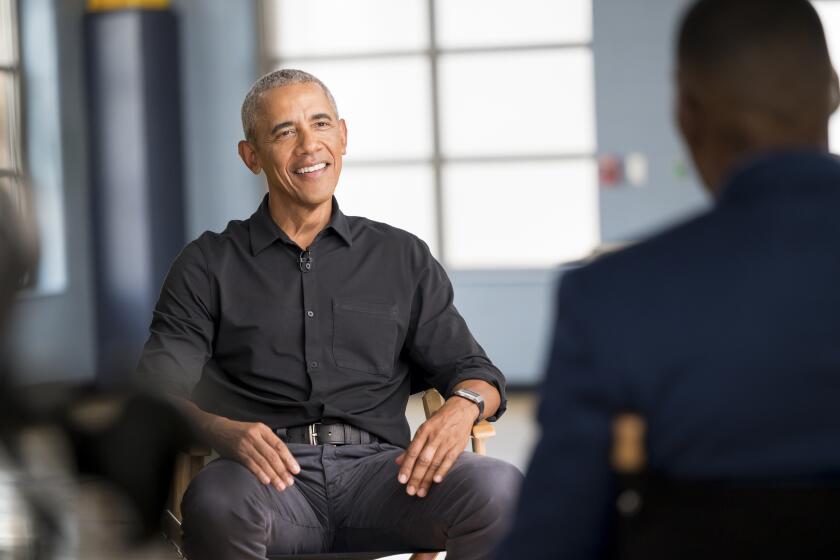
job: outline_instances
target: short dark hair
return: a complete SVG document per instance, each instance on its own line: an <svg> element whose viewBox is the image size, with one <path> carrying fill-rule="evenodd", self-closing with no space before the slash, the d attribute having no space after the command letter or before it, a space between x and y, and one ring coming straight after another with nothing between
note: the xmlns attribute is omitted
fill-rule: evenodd
<svg viewBox="0 0 840 560"><path fill-rule="evenodd" d="M338 113L336 102L331 92L323 82L313 75L299 69L279 69L264 75L253 84L243 102L241 112L243 131L247 140L251 141L255 140L256 123L258 116L260 99L265 92L275 88L302 83L316 83L322 88L337 117Z"/></svg>
<svg viewBox="0 0 840 560"><path fill-rule="evenodd" d="M695 69L718 69L728 64L736 64L740 55L760 52L768 47L783 45L790 50L791 56L800 57L810 72L819 64L830 73L830 61L824 31L817 12L808 0L700 0L689 8L683 19L678 38L677 52L680 64Z"/></svg>

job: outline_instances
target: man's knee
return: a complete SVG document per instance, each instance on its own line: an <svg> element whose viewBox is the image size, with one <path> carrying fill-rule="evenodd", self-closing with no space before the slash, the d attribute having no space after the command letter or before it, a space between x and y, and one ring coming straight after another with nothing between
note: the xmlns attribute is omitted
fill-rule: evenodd
<svg viewBox="0 0 840 560"><path fill-rule="evenodd" d="M504 524L511 515L515 507L523 477L522 473L511 464L495 459L484 457L476 457L466 463L458 474L458 491L463 493L464 503L468 505L470 516L476 516L480 525L485 526Z"/></svg>
<svg viewBox="0 0 840 560"><path fill-rule="evenodd" d="M182 507L186 532L191 527L199 528L203 531L211 530L215 527L222 529L230 529L232 524L247 522L253 525L267 525L267 513L260 506L259 494L266 491L251 472L237 462L221 459L211 463L201 471L190 484L183 498Z"/></svg>

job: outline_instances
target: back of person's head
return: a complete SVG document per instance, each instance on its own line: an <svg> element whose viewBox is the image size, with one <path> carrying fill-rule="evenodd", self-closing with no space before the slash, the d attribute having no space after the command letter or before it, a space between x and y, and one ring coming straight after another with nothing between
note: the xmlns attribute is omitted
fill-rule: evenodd
<svg viewBox="0 0 840 560"><path fill-rule="evenodd" d="M822 26L816 11L808 0L700 0L689 8L682 22L677 41L677 73L679 89L679 115L681 128L707 184L719 182L722 167L731 166L732 161L761 150L796 147L827 147L828 120L839 102L837 77L832 67Z"/></svg>

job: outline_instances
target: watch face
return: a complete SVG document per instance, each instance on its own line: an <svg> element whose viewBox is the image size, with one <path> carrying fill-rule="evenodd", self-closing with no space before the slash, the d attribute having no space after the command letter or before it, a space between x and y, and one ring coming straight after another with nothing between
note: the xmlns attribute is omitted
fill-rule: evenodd
<svg viewBox="0 0 840 560"><path fill-rule="evenodd" d="M479 415L477 419L476 418L476 423L483 419L484 407L484 401L480 394L470 390L466 389L459 389L452 394L468 400L474 403L479 409Z"/></svg>
<svg viewBox="0 0 840 560"><path fill-rule="evenodd" d="M461 389L457 392L465 394L464 395L464 396L471 397L476 400L479 401L483 401L483 399L480 394L477 393L473 391L466 389Z"/></svg>

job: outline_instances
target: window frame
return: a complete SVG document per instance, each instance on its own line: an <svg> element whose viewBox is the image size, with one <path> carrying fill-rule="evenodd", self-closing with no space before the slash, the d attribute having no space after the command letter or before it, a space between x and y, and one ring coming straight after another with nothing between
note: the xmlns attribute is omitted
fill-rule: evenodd
<svg viewBox="0 0 840 560"><path fill-rule="evenodd" d="M337 62L422 56L428 59L430 71L429 96L431 108L432 148L430 157L379 159L357 159L343 163L349 167L374 167L408 165L427 165L431 167L433 182L435 245L433 249L439 260L446 266L450 265L446 249L447 232L445 220L444 167L450 164L507 163L538 161L562 162L571 161L584 161L597 162L597 132L593 121L594 146L591 151L571 152L567 151L523 153L512 155L477 155L451 156L444 153L442 143L441 94L439 65L442 57L454 54L484 54L540 51L544 52L577 49L587 50L594 58L593 37L591 33L588 41L561 41L540 43L459 47L439 47L436 25L436 9L438 0L425 0L428 20L428 46L423 49L405 49L308 55L294 54L287 56L271 54L268 37L277 32L268 14L282 10L280 4L268 9L267 4L274 1L278 4L283 0L260 0L258 4L259 28L258 32L260 73L264 74L282 66L286 61L305 62ZM594 8L589 0L589 11Z"/></svg>
<svg viewBox="0 0 840 560"><path fill-rule="evenodd" d="M24 86L21 59L22 43L21 39L20 0L10 0L9 4L11 12L8 31L12 37L12 62L8 64L0 64L0 74L10 79L13 85L12 92L13 107L7 108L9 120L7 124L11 151L11 167L0 167L0 179L10 178L13 182L14 187L11 197L21 210L23 209L26 180L26 157L25 148L26 144L25 131Z"/></svg>

